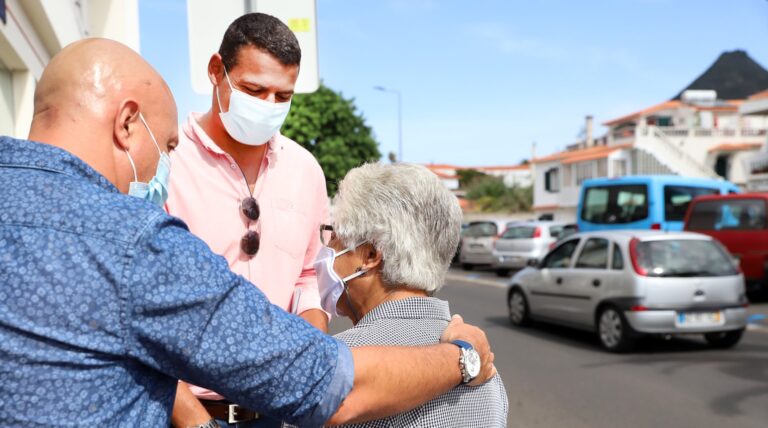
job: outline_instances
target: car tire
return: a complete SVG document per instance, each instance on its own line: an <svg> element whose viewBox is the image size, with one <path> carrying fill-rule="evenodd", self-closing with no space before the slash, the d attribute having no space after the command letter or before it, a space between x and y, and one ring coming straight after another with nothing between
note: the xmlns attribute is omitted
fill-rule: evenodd
<svg viewBox="0 0 768 428"><path fill-rule="evenodd" d="M466 271L471 271L474 269L474 265L469 263L463 263L462 265L462 269Z"/></svg>
<svg viewBox="0 0 768 428"><path fill-rule="evenodd" d="M510 270L508 269L496 269L495 274L500 277L505 277L509 276L510 272Z"/></svg>
<svg viewBox="0 0 768 428"><path fill-rule="evenodd" d="M530 325L530 310L526 299L522 291L516 288L515 290L511 291L508 298L508 312L510 323L514 326L520 327Z"/></svg>
<svg viewBox="0 0 768 428"><path fill-rule="evenodd" d="M634 344L634 339L632 330L621 311L613 306L605 306L599 313L597 317L597 331L598 337L603 348L611 352L618 353L622 353L631 350Z"/></svg>
<svg viewBox="0 0 768 428"><path fill-rule="evenodd" d="M721 349L727 349L736 345L740 340L744 332L744 329L737 330L704 334L704 338L711 347Z"/></svg>

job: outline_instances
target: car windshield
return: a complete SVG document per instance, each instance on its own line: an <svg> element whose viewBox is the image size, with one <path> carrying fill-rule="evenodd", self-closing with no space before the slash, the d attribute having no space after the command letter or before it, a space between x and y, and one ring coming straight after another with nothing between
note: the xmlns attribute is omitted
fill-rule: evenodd
<svg viewBox="0 0 768 428"><path fill-rule="evenodd" d="M612 185L591 187L586 190L581 216L584 221L599 224L616 224L629 223L645 219L648 215L647 185Z"/></svg>
<svg viewBox="0 0 768 428"><path fill-rule="evenodd" d="M685 186L673 186L669 185L664 187L664 198L665 202L664 207L666 221L682 221L684 218L690 203L694 198L700 196L718 194L719 192L717 189Z"/></svg>
<svg viewBox="0 0 768 428"><path fill-rule="evenodd" d="M506 230L502 236L503 239L529 239L533 238L537 227L533 226L513 226Z"/></svg>
<svg viewBox="0 0 768 428"><path fill-rule="evenodd" d="M636 249L636 264L647 272L647 276L664 277L708 277L737 275L737 271L732 260L725 250L714 241L704 240L660 240L658 241L647 241L638 243Z"/></svg>
<svg viewBox="0 0 768 428"><path fill-rule="evenodd" d="M712 200L697 202L693 207L687 228L688 230L709 231L732 230L761 230L766 228L766 211L765 202L760 199L732 199L730 200Z"/></svg>
<svg viewBox="0 0 768 428"><path fill-rule="evenodd" d="M497 224L490 222L479 222L470 224L468 228L465 230L463 235L467 237L485 237L496 236L498 233Z"/></svg>

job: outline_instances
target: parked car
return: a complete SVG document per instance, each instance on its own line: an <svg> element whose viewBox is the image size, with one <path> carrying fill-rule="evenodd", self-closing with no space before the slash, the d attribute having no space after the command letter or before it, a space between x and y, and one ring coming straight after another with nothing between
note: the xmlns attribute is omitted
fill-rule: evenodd
<svg viewBox="0 0 768 428"><path fill-rule="evenodd" d="M603 347L609 351L618 352L629 350L640 335L701 334L711 346L723 348L732 347L740 340L746 326L748 302L745 295L744 278L723 246L709 236L686 232L667 233L652 231L611 231L603 232L579 233L566 239L545 257L538 267L527 267L513 277L508 294L509 319L513 325L520 326L532 320L543 320L596 332Z"/></svg>
<svg viewBox="0 0 768 428"><path fill-rule="evenodd" d="M462 223L461 227L460 238L456 251L451 261L451 264L459 262L459 258L461 250L463 237L466 229L468 228L469 224L467 223Z"/></svg>
<svg viewBox="0 0 768 428"><path fill-rule="evenodd" d="M509 226L493 244L493 266L498 276L507 276L511 270L519 270L533 263L537 263L550 250L550 246L566 235L575 233L576 225L550 221L531 221L516 223Z"/></svg>
<svg viewBox="0 0 768 428"><path fill-rule="evenodd" d="M633 230L642 229L647 230L682 231L683 221L690 202L698 196L717 194L739 193L738 187L728 181L711 179L704 179L676 176L657 175L659 176L629 176L617 178L605 178L584 180L578 206L578 221L579 231L616 230Z"/></svg>
<svg viewBox="0 0 768 428"><path fill-rule="evenodd" d="M747 292L754 296L768 296L768 224L766 217L768 194L753 193L728 195L706 196L697 198L692 202L685 220L685 230L706 234L720 241L739 262L746 281Z"/></svg>
<svg viewBox="0 0 768 428"><path fill-rule="evenodd" d="M475 267L481 265L491 266L493 262L493 244L502 232L508 227L515 223L514 221L493 220L471 221L468 226L463 232L461 240L461 248L459 256L459 260L465 270L471 270Z"/></svg>

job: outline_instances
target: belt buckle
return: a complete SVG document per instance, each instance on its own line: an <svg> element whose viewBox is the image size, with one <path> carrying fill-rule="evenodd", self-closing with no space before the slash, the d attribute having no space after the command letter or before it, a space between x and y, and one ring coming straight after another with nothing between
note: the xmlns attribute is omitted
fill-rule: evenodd
<svg viewBox="0 0 768 428"><path fill-rule="evenodd" d="M228 406L227 423L230 424L242 422L245 422L245 419L241 420L236 419L237 415L237 409L240 407L236 404L229 404Z"/></svg>

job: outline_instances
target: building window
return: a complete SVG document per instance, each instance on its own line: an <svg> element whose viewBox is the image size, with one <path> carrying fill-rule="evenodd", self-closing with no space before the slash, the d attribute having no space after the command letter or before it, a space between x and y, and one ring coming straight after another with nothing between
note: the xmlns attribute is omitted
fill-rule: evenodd
<svg viewBox="0 0 768 428"><path fill-rule="evenodd" d="M559 168L552 168L547 170L544 176L545 180L545 190L552 193L559 192L560 188L559 173Z"/></svg>
<svg viewBox="0 0 768 428"><path fill-rule="evenodd" d="M625 159L618 159L613 161L613 166L612 177L622 177L627 175L627 164Z"/></svg>
<svg viewBox="0 0 768 428"><path fill-rule="evenodd" d="M725 179L728 179L729 167L730 159L731 155L727 153L723 154L719 154L716 158L714 169L717 174Z"/></svg>
<svg viewBox="0 0 768 428"><path fill-rule="evenodd" d="M608 175L608 160L606 159L601 159L597 161L597 177L607 177Z"/></svg>
<svg viewBox="0 0 768 428"><path fill-rule="evenodd" d="M582 162L584 163L575 164L575 173L576 185L581 185L585 180L590 179L595 177L595 168L593 162Z"/></svg>

